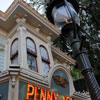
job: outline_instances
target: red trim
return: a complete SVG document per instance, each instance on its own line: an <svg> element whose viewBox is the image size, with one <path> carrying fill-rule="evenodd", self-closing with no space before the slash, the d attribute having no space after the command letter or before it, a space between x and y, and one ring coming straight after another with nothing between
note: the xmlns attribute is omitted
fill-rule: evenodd
<svg viewBox="0 0 100 100"><path fill-rule="evenodd" d="M35 46L35 54L34 54L36 65L36 69L38 73L38 69L37 60L37 52L36 45L33 39L29 37L26 37L26 51L27 49L27 39L30 39L33 43ZM31 54L31 53L30 52L30 54Z"/></svg>
<svg viewBox="0 0 100 100"><path fill-rule="evenodd" d="M50 60L49 56L48 51L45 46L41 45L40 44L40 49L42 47L46 50L48 58L48 61L43 59L41 55L42 62L43 61L46 63L48 63L50 69ZM40 52L41 54L41 51Z"/></svg>
<svg viewBox="0 0 100 100"><path fill-rule="evenodd" d="M36 57L37 57L36 53L33 52L29 50L28 49L27 47L27 52L30 54L35 56Z"/></svg>
<svg viewBox="0 0 100 100"><path fill-rule="evenodd" d="M13 55L11 55L10 59L12 60L14 57L18 55L18 52L17 52Z"/></svg>
<svg viewBox="0 0 100 100"><path fill-rule="evenodd" d="M10 58L12 64L12 46L15 41L19 39L17 38L15 38L12 42L10 48ZM17 54L18 54L18 53L17 52Z"/></svg>
<svg viewBox="0 0 100 100"><path fill-rule="evenodd" d="M27 39L30 39L35 45L35 54L37 57L37 51L35 42L32 38L28 37L26 39L26 48L27 46Z"/></svg>

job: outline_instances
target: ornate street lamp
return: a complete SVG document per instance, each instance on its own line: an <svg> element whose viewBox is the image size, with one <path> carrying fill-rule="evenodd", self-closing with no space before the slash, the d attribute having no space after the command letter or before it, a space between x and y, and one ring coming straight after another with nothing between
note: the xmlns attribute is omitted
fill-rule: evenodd
<svg viewBox="0 0 100 100"><path fill-rule="evenodd" d="M87 53L85 49L85 48L82 47L82 43L80 41L78 37L78 34L77 34L80 27L80 22L77 12L78 14L79 8L79 6L76 0L50 0L47 5L46 14L48 19L51 23L55 24L58 29L59 29L63 36L66 36L68 38L70 45L73 50L74 56L77 62L78 66L81 71L82 75L83 75L88 87L92 100L100 100L100 89L98 84L95 78L90 62L88 58Z"/></svg>

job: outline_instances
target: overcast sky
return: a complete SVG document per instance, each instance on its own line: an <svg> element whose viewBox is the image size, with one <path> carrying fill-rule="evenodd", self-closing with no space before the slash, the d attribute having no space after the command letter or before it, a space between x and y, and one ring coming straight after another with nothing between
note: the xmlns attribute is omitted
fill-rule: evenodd
<svg viewBox="0 0 100 100"><path fill-rule="evenodd" d="M14 0L0 0L0 10L4 12L7 10L7 9L11 4Z"/></svg>

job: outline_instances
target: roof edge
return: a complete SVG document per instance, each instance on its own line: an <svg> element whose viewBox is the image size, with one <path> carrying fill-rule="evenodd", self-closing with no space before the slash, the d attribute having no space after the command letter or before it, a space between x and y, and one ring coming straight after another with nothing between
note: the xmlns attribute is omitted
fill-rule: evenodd
<svg viewBox="0 0 100 100"><path fill-rule="evenodd" d="M75 65L75 62L77 62L65 53L60 50L54 46L52 45L51 47L53 52L56 53L57 52L65 58L66 58L67 61L74 65Z"/></svg>

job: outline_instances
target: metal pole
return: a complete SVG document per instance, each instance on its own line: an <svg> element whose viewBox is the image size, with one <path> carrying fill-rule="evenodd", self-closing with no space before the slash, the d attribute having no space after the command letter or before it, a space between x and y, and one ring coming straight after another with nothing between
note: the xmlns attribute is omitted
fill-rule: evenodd
<svg viewBox="0 0 100 100"><path fill-rule="evenodd" d="M81 71L81 72L83 75L88 87L89 93L90 91L90 95L92 99L93 100L100 100L100 88L95 77L93 72L92 69L90 62L88 58L86 50L83 48L81 49L83 50L80 50L80 46L81 44L79 40L78 36L76 33L76 38L74 38L74 33L72 29L68 34L67 32L68 36L67 34L72 50L73 48L73 52L76 60L78 64L78 66Z"/></svg>

